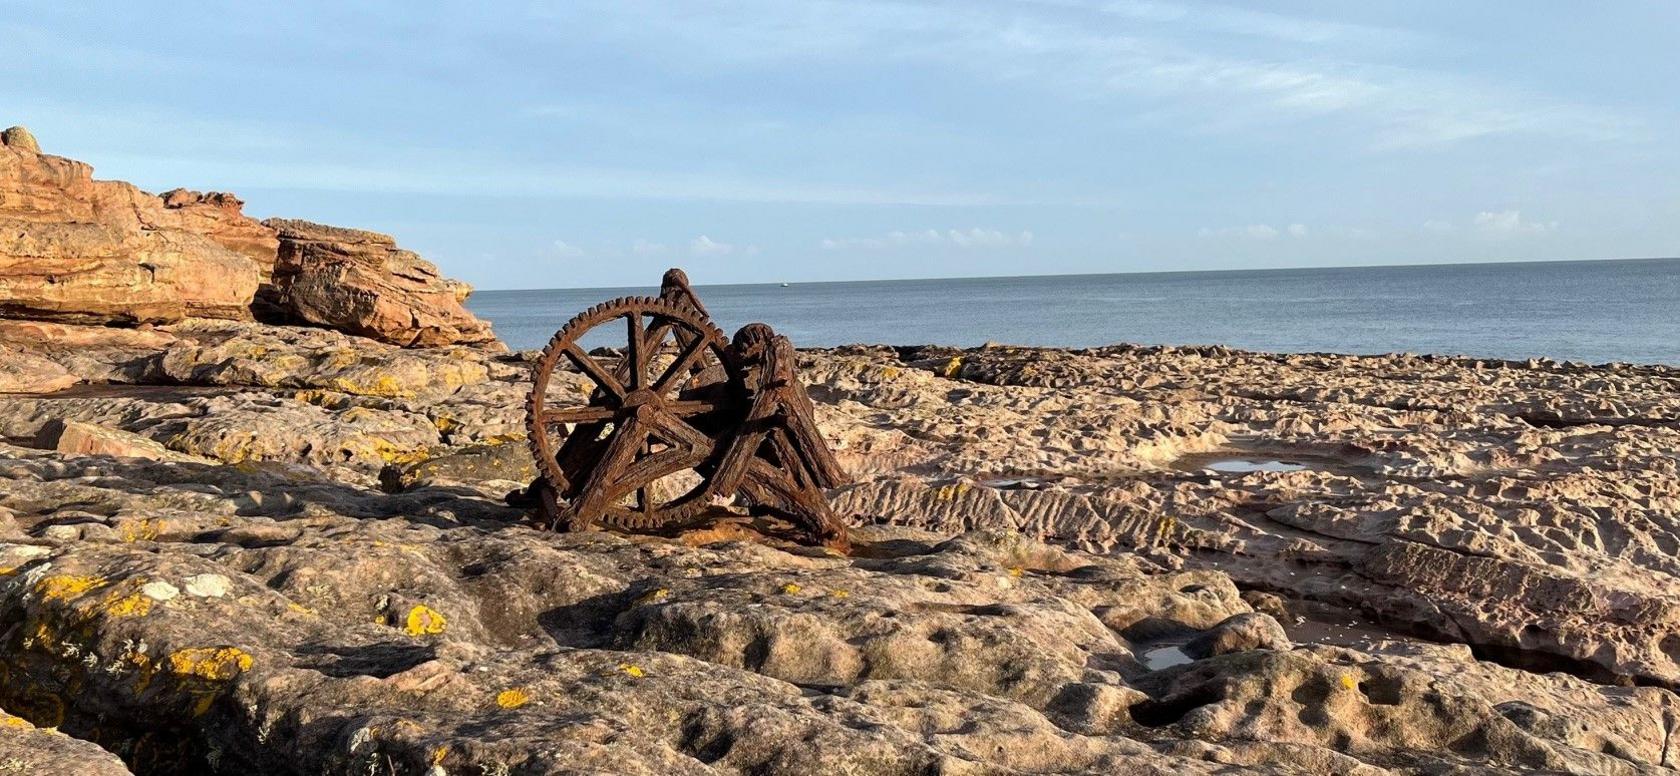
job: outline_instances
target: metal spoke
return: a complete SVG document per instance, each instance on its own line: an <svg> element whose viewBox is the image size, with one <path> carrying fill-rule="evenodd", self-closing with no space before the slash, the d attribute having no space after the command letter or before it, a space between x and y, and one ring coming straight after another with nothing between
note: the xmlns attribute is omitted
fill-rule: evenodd
<svg viewBox="0 0 1680 776"><path fill-rule="evenodd" d="M613 420L618 413L611 408L588 406L579 406L557 409L547 409L542 412L542 421L546 424L552 425L564 423L577 423L596 422Z"/></svg>
<svg viewBox="0 0 1680 776"><path fill-rule="evenodd" d="M628 344L627 359L630 365L630 389L635 390L643 388L646 380L646 361L647 355L643 340L643 326L640 313L633 311L627 315L628 327Z"/></svg>
<svg viewBox="0 0 1680 776"><path fill-rule="evenodd" d="M718 409L718 404L710 400L702 399L680 400L667 402L662 409L666 412L679 417L684 417L713 411Z"/></svg>
<svg viewBox="0 0 1680 776"><path fill-rule="evenodd" d="M666 370L655 383L653 390L662 396L678 378L686 377L694 362L704 353L708 343L697 337Z"/></svg>
<svg viewBox="0 0 1680 776"><path fill-rule="evenodd" d="M625 396L626 391L621 383L609 373L604 370L592 357L585 353L574 343L568 343L563 350L564 354L587 376L603 390L621 399Z"/></svg>

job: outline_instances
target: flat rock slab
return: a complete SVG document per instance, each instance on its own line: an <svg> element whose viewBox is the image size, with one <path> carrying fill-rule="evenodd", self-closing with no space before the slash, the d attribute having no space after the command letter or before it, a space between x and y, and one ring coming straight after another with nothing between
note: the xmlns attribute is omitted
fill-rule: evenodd
<svg viewBox="0 0 1680 776"><path fill-rule="evenodd" d="M73 738L57 731L40 729L23 719L0 710L0 776L133 776L131 772L117 756L89 742Z"/></svg>
<svg viewBox="0 0 1680 776"><path fill-rule="evenodd" d="M899 528L857 528L853 557L732 540L707 545L596 533L562 535L520 527L514 511L451 492L384 493L275 470L91 457L0 447L1 507L13 515L0 538L0 615L13 624L0 638L8 680L0 688L0 707L120 754L137 773L200 772L255 774L399 772L624 773L1228 772L1233 766L1341 774L1476 767L1492 771L1641 772L1675 756L1667 733L1680 705L1666 689L1604 687L1563 675L1542 676L1477 661L1461 646L1292 647L1267 615L1255 613L1224 573L1173 569L1129 554L1087 555L1000 531L946 537ZM1164 644L1216 643L1206 658L1153 667L1139 658Z"/></svg>

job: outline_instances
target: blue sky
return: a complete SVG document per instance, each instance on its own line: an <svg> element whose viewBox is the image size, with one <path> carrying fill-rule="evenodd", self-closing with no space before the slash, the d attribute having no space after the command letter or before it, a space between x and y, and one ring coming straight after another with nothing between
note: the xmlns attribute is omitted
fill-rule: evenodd
<svg viewBox="0 0 1680 776"><path fill-rule="evenodd" d="M283 215L390 232L453 274L485 288L649 285L672 264L709 283L1680 255L1680 3L1289 2L1261 6L1127 0L916 2L753 0L730 2L608 2L191 4L19 2L0 3L0 124L28 124L48 151L93 162L100 177L128 179L156 192L177 186L236 191L256 216Z"/></svg>

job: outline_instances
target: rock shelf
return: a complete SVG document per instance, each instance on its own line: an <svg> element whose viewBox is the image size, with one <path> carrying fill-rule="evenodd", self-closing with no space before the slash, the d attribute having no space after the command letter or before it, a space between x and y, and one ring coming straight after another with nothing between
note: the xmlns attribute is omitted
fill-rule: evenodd
<svg viewBox="0 0 1680 776"><path fill-rule="evenodd" d="M1680 370L1649 366L1501 362L1412 356L1267 355L1217 348L981 349L850 347L801 354L823 432L860 481L831 494L856 527L857 553L844 557L779 543L737 520L666 538L537 532L499 498L533 476L520 436L526 357L478 348L407 348L324 329L190 318L142 331L66 324L0 326L0 364L55 387L0 399L0 773L759 773L1442 773L1475 772L1662 773L1675 761L1680 645L1674 577L1680 569ZM1332 462L1292 471L1213 472L1181 463L1223 457Z"/></svg>

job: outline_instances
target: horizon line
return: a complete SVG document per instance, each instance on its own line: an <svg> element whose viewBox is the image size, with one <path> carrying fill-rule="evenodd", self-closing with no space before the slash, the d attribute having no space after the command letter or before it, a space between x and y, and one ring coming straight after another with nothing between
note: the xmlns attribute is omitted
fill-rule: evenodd
<svg viewBox="0 0 1680 776"><path fill-rule="evenodd" d="M1499 259L1483 261L1463 261L1313 266L1284 266L1244 268L1103 272L1035 273L1011 275L955 275L923 277L855 279L847 280L782 280L724 283L694 283L695 287L810 285L825 285L894 282L920 282L950 280L998 280L1079 277L1128 276L1278 272L1308 270L1350 270L1396 268L1414 268L1500 265L1671 261L1680 260L1680 256L1649 256L1645 257L1608 257L1581 259ZM617 290L639 287L630 285L533 288L474 288L473 293L502 292Z"/></svg>

